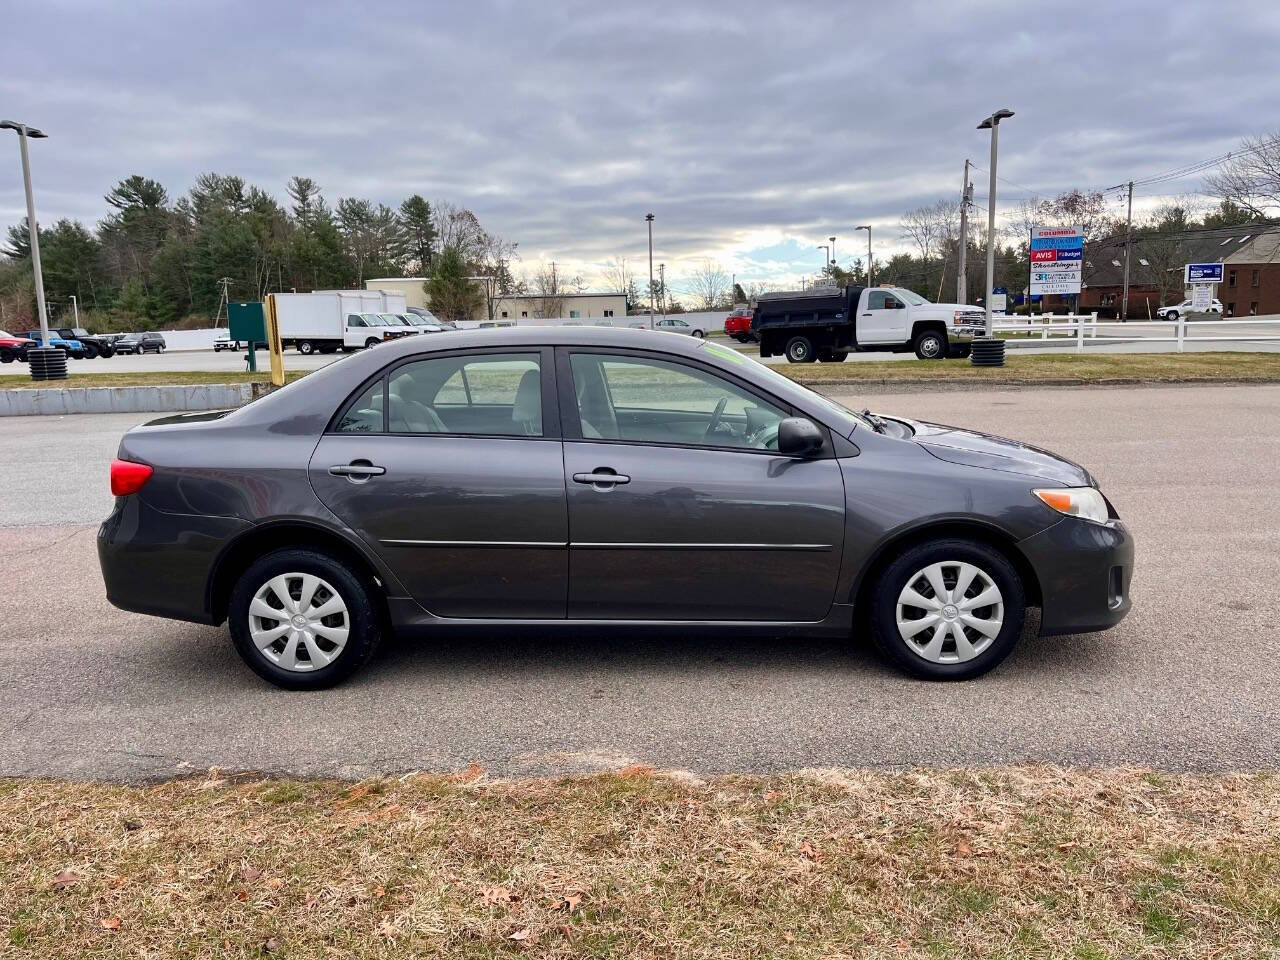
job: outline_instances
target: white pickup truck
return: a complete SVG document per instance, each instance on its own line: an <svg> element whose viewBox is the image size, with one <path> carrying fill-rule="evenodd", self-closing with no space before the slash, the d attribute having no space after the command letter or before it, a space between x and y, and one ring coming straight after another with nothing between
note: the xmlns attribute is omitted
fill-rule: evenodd
<svg viewBox="0 0 1280 960"><path fill-rule="evenodd" d="M784 355L790 362L843 361L852 351L914 351L920 359L940 359L949 356L967 356L973 337L983 333L985 317L983 309L959 304L934 304L905 288L891 287L854 287L828 288L814 291L760 295L752 318L751 331L759 339L761 356Z"/></svg>

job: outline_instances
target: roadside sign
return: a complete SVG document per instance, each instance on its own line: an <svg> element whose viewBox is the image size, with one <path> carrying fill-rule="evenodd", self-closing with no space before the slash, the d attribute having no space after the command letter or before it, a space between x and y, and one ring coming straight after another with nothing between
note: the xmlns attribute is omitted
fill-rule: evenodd
<svg viewBox="0 0 1280 960"><path fill-rule="evenodd" d="M1083 230L1078 227L1046 227L1032 227L1030 243L1030 293L1034 296L1060 294L1078 294L1081 289L1083 257Z"/></svg>
<svg viewBox="0 0 1280 960"><path fill-rule="evenodd" d="M1185 284L1190 285L1200 283L1221 283L1223 279L1223 263L1194 263L1185 265Z"/></svg>
<svg viewBox="0 0 1280 960"><path fill-rule="evenodd" d="M995 287L992 292L991 301L991 307L993 312L998 312L1002 313L1007 311L1007 301L1008 293L1007 288L1001 287Z"/></svg>
<svg viewBox="0 0 1280 960"><path fill-rule="evenodd" d="M1212 288L1210 284L1204 283L1198 283L1193 287L1192 304L1192 312L1205 313L1210 312L1212 304Z"/></svg>

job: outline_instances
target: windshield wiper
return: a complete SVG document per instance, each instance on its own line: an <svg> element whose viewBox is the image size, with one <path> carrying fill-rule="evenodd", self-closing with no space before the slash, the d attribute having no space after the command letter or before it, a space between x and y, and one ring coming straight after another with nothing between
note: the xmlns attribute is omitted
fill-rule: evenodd
<svg viewBox="0 0 1280 960"><path fill-rule="evenodd" d="M884 420L871 412L869 409L864 409L861 414L871 425L875 432L882 434L886 432L885 427L886 425Z"/></svg>

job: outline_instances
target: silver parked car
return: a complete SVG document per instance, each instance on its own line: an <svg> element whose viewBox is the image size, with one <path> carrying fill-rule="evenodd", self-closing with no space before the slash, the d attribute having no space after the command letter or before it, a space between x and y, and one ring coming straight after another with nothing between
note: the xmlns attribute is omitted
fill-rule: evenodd
<svg viewBox="0 0 1280 960"><path fill-rule="evenodd" d="M727 347L645 331L586 327L512 327L405 338L341 360L235 411L168 416L128 431L110 471L115 505L97 537L109 601L124 609L210 624L228 623L236 649L254 671L278 686L314 689L344 680L371 657L384 631L556 629L572 624L685 633L718 631L872 637L886 658L920 678L961 679L984 673L1009 654L1021 633L1027 606L1039 606L1042 634L1076 633L1109 628L1127 614L1133 559L1132 538L1086 469L1044 451L966 430L847 409Z"/></svg>

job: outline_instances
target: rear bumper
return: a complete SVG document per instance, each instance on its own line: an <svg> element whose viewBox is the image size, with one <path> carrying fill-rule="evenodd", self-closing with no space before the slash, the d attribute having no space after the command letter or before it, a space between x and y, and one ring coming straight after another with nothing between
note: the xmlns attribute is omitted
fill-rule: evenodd
<svg viewBox="0 0 1280 960"><path fill-rule="evenodd" d="M108 599L115 607L134 612L205 624L215 623L209 608L208 585L213 567L225 544L251 524L234 518L167 514L148 506L136 495L117 499L114 511L100 526L97 539L98 556Z"/></svg>
<svg viewBox="0 0 1280 960"><path fill-rule="evenodd" d="M1037 574L1042 594L1041 636L1101 631L1116 625L1128 614L1131 605L1130 592L1134 558L1134 540L1120 521L1100 524L1068 516L1040 533L1018 544Z"/></svg>

